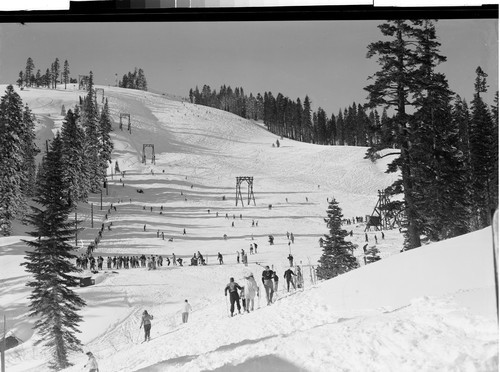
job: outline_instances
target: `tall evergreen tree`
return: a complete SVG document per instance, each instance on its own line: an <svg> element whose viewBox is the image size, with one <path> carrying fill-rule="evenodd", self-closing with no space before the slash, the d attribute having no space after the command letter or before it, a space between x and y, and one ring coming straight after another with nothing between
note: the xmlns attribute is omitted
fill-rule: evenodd
<svg viewBox="0 0 500 372"><path fill-rule="evenodd" d="M25 74L24 79L25 77L25 82L26 86L31 86L31 78L33 74L35 66L33 61L31 57L28 57L26 64L25 70Z"/></svg>
<svg viewBox="0 0 500 372"><path fill-rule="evenodd" d="M7 236L11 234L12 230L12 223L15 218L21 217L28 207L24 196L22 187L26 182L26 174L23 168L24 160L24 152L25 148L23 138L23 106L21 98L14 90L13 86L9 85L6 90L0 101L0 232Z"/></svg>
<svg viewBox="0 0 500 372"><path fill-rule="evenodd" d="M17 81L16 82L19 88L22 88L24 80L24 75L23 71L20 71L18 77Z"/></svg>
<svg viewBox="0 0 500 372"><path fill-rule="evenodd" d="M414 104L409 98L422 87L415 83L415 75L419 65L418 56L415 49L418 42L416 35L422 22L418 20L410 21L401 19L388 21L378 26L384 36L390 40L371 43L368 47L368 58L378 55L378 63L382 68L371 77L375 81L364 89L369 93L369 107L374 108L378 106L393 107L396 112L394 120L397 126L397 130L395 138L398 147L401 153L388 167L388 171L395 171L400 170L402 178L390 190L394 192L404 192L404 197L406 217L405 246L408 249L419 247L421 243L420 238L422 227L419 222L413 192L413 158L410 153L412 144L410 136L413 130L410 123L410 116L407 112L406 107Z"/></svg>
<svg viewBox="0 0 500 372"><path fill-rule="evenodd" d="M64 63L63 71L62 75L63 77L63 81L65 85L65 89L67 88L67 84L69 81L70 77L70 73L69 64L67 60L65 60Z"/></svg>
<svg viewBox="0 0 500 372"><path fill-rule="evenodd" d="M418 46L416 50L420 64L415 77L415 82L422 87L415 95L415 106L417 110L410 120L413 131L410 135L412 144L411 153L413 160L413 195L415 202L417 218L424 234L427 238L433 241L449 238L468 232L468 218L470 214L466 163L463 153L459 149L460 145L459 128L452 119L451 92L448 87L447 81L444 75L435 71L436 66L447 59L440 54L438 49L440 44L437 40L434 24L429 20L424 20L421 28L417 34Z"/></svg>
<svg viewBox="0 0 500 372"><path fill-rule="evenodd" d="M84 153L85 139L85 134L83 129L78 125L79 119L79 114L75 111L75 114L70 108L67 112L61 128L61 139L63 143L63 177L64 181L68 186L68 197L71 202L75 204L80 201L85 202L87 200L90 187L86 165L86 158Z"/></svg>
<svg viewBox="0 0 500 372"><path fill-rule="evenodd" d="M318 278L323 280L332 278L352 270L359 266L353 254L355 247L352 243L344 240L348 234L346 230L342 229L342 211L336 200L332 198L327 211L327 217L325 221L329 230L329 234L324 236L323 253L319 260L319 264L316 270Z"/></svg>
<svg viewBox="0 0 500 372"><path fill-rule="evenodd" d="M304 100L302 114L302 131L303 141L306 142L311 142L313 137L312 136L312 131L311 102L307 94Z"/></svg>
<svg viewBox="0 0 500 372"><path fill-rule="evenodd" d="M473 183L472 183L474 199L474 210L476 213L476 227L479 228L487 226L491 223L491 216L493 211L497 208L498 202L498 196L494 193L498 188L498 178L494 178L496 173L494 169L498 151L498 138L495 138L495 125L487 105L482 98L481 94L487 91L486 73L479 67L476 70L475 92L474 98L471 104L471 117L469 137L470 149L470 158L472 177Z"/></svg>
<svg viewBox="0 0 500 372"><path fill-rule="evenodd" d="M51 74L53 80L52 81L52 85L54 89L57 89L57 85L59 77L60 71L60 63L58 58L56 58L52 65Z"/></svg>
<svg viewBox="0 0 500 372"><path fill-rule="evenodd" d="M45 155L44 170L35 200L42 208L32 207L32 212L28 220L36 229L29 234L37 239L24 242L33 250L26 253L26 261L22 263L33 276L33 280L26 284L33 289L29 297L31 310L30 315L37 317L34 327L41 336L39 343L44 342L51 352L52 356L49 366L56 371L69 367L68 351L81 351L81 343L75 335L79 331L77 327L82 318L77 312L85 305L85 301L69 288L77 286L78 279L70 274L79 271L72 262L76 257L74 248L67 243L75 235L72 227L73 223L67 220L73 204L68 203L66 192L67 186L63 179L62 142L58 133L52 142L49 152Z"/></svg>
<svg viewBox="0 0 500 372"><path fill-rule="evenodd" d="M96 104L94 100L95 96L92 71L89 72L88 91L83 103L81 117L80 117L82 125L85 131L85 143L84 152L86 155L86 173L88 174L90 185L90 191L95 193L100 191L104 176L101 165L100 156L100 147L98 117Z"/></svg>
<svg viewBox="0 0 500 372"><path fill-rule="evenodd" d="M101 172L105 175L109 164L111 161L111 155L113 148L113 143L110 136L112 129L111 121L109 111L108 100L106 99L105 103L101 112L99 123L100 151L100 160Z"/></svg>
<svg viewBox="0 0 500 372"><path fill-rule="evenodd" d="M22 191L24 196L29 197L35 196L34 195L36 180L36 165L35 158L40 151L36 145L35 141L36 137L35 130L35 118L27 104L24 109L22 119L22 131L21 138L23 146L23 161L22 168L25 175L22 186Z"/></svg>

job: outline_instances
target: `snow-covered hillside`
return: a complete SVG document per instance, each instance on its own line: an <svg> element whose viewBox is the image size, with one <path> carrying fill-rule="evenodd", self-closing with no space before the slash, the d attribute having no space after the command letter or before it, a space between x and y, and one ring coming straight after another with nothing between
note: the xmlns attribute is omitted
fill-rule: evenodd
<svg viewBox="0 0 500 372"><path fill-rule="evenodd" d="M224 112L146 92L102 86L114 121L113 139L115 147L113 157L125 175L109 173L109 190L102 195L92 195L90 203L79 205L78 216L85 230L78 235L79 254L93 240L104 222L106 229L95 255L175 255L184 259L184 266L164 266L152 271L142 268L103 271L93 276L97 284L76 290L89 305L82 310L81 338L85 350L94 352L101 371L423 371L493 371L498 369L498 344L491 230L487 229L401 254L402 237L397 229L383 232L368 232L369 246L377 244L383 259L367 266L363 265L364 223L345 225L352 232L361 268L327 282L315 283L312 268L321 254L317 239L327 232L324 221L328 200L335 196L347 218L371 214L377 200L377 191L393 182L395 175L385 174L385 164L363 159L366 148L317 146L279 138L280 147L272 146L278 138L258 124ZM27 316L28 276L20 266L26 247L19 239L26 238L22 226L18 226L18 236L0 239L0 312L6 314L8 328L25 343L6 352L7 371L47 371L47 353L41 346L34 346L33 320ZM272 265L280 277L278 300L269 307L261 297L254 312L230 318L224 288L231 276L241 284L246 273L252 272L260 284L261 265ZM18 92L39 119L38 138L43 145L62 124L61 107L71 108L84 93L71 87L66 90L26 89ZM304 272L305 289L286 292L283 278L290 251ZM242 183L244 207L235 203L237 176L254 176L255 203L247 204L247 185ZM154 315L151 342L141 344L140 316L145 309ZM258 243L258 254L250 255L248 267L236 263L236 251L248 251L251 243ZM187 325L181 322L180 308L187 298L194 308ZM188 266L190 257L199 250L208 260L208 266ZM81 371L87 359L84 353L71 355L74 366L67 371ZM131 133L119 129L120 113L131 114ZM146 149L146 163L141 163L144 144L154 144L156 163L151 162L151 148ZM224 255L224 265L219 265L216 258L218 251ZM294 243L288 245L287 232L294 233ZM274 246L266 242L269 234L276 236ZM94 211L94 228L91 227L91 203Z"/></svg>

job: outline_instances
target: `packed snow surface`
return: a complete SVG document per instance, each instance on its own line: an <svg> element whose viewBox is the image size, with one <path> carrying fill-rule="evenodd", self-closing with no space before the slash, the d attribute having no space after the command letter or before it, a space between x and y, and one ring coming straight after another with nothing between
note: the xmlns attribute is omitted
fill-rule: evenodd
<svg viewBox="0 0 500 372"><path fill-rule="evenodd" d="M95 255L159 255L171 258L173 254L184 259L184 266L163 266L155 270L140 268L81 273L94 278L96 285L74 289L86 300L79 336L86 350L95 353L101 371L496 371L498 367L498 333L494 283L493 238L490 228L400 254L403 239L398 229L366 232L364 222L344 226L358 248L355 253L362 267L324 283L315 280L313 268L322 252L317 240L328 231L324 220L329 199L336 198L347 219L371 214L377 201L377 191L389 185L398 176L384 173L386 163L364 160L365 147L319 146L276 137L261 125L222 111L139 91L103 86L113 119L113 163L108 172L108 191L95 195L78 209L79 226L85 228L78 236L78 256L84 252L103 224L107 227ZM24 284L31 278L19 264L24 261L26 226L17 226L16 236L0 238L0 312L6 315L9 332L25 342L6 352L7 371L47 371L48 352L43 346L33 344L38 339L31 328L35 320L27 315L29 290ZM26 89L18 93L38 117L37 135L43 145L62 125L61 107L72 108L85 93L70 85L67 90ZM244 276L253 273L262 292L261 265L272 266L280 278L277 300L268 307L264 297L257 298L254 312L230 317L224 289L231 276L242 285ZM304 275L304 288L287 292L282 274L289 264L288 253L294 255L294 265L300 265ZM366 240L380 249L382 260L365 266L362 247ZM153 315L151 341L143 343L143 332L139 327L143 310ZM238 176L252 177L255 200L249 197L247 182L241 185L242 196L236 207L236 180ZM236 262L236 251L249 251L250 243L258 243L258 253L248 256L248 266ZM69 355L74 366L66 371L82 371L87 358L83 352ZM208 261L207 266L189 266L190 257L199 250ZM194 309L185 325L181 321L181 308L187 298ZM153 144L156 158L152 164L151 147L146 148L146 163L142 162L144 144ZM131 133L126 118L120 131L120 113L131 114ZM125 175L113 173L116 160ZM217 252L224 255L224 265L217 263ZM288 245L287 232L294 233L294 242ZM276 238L273 246L266 241L271 233Z"/></svg>

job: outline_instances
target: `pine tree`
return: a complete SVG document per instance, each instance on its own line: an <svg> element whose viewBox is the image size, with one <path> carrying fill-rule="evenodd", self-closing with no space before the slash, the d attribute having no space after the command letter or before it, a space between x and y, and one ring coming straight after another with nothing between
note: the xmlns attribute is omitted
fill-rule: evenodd
<svg viewBox="0 0 500 372"><path fill-rule="evenodd" d="M40 87L41 84L42 86L42 78L40 69L38 69L35 77L35 81L36 87Z"/></svg>
<svg viewBox="0 0 500 372"><path fill-rule="evenodd" d="M74 113L70 108L67 112L61 128L61 139L63 143L63 177L64 181L68 186L69 199L74 203L87 201L89 189L88 176L87 176L85 163L86 159L84 152L85 134L83 130L78 124L78 113Z"/></svg>
<svg viewBox="0 0 500 372"><path fill-rule="evenodd" d="M393 107L396 112L394 120L397 127L395 135L395 141L400 150L400 155L389 165L388 170L394 172L400 170L402 178L392 190L397 192L402 191L404 195L406 217L405 246L408 250L421 246L420 235L423 227L419 224L414 197L412 168L413 169L413 158L410 153L412 146L410 135L413 129L409 120L410 115L406 112L406 106L413 103L410 99L421 87L415 84L415 75L419 66L419 62L415 47L418 43L417 37L422 21L393 20L378 26L384 36L390 39L389 41L379 41L368 45L368 58L378 55L378 63L382 68L372 76L374 83L364 88L369 92L369 107L374 108L378 106Z"/></svg>
<svg viewBox="0 0 500 372"><path fill-rule="evenodd" d="M51 70L52 74L51 74L53 81L53 88L56 89L57 89L57 83L59 78L60 70L60 65L59 60L60 59L56 58L52 65L52 69Z"/></svg>
<svg viewBox="0 0 500 372"><path fill-rule="evenodd" d="M451 92L444 74L435 72L436 66L447 59L439 53L439 47L433 23L424 19L422 28L417 34L418 46L416 51L420 65L415 74L415 83L422 87L415 95L415 106L417 110L410 119L412 131L409 135L411 139L412 172L413 188L412 193L415 203L415 215L423 234L432 242L460 235L468 232L468 217L470 213L468 202L469 198L467 190L467 171L463 153L459 149L460 143L459 128L452 119Z"/></svg>
<svg viewBox="0 0 500 372"><path fill-rule="evenodd" d="M346 230L342 229L342 211L336 200L332 198L327 211L327 217L325 221L329 230L329 234L325 236L323 247L323 253L319 260L319 264L316 270L319 279L329 279L345 273L354 269L359 266L353 254L355 247L352 243L343 240L348 234Z"/></svg>
<svg viewBox="0 0 500 372"><path fill-rule="evenodd" d="M62 75L63 77L63 81L65 85L65 90L67 86L68 81L69 83L70 75L69 64L67 60L65 60L64 63L63 71Z"/></svg>
<svg viewBox="0 0 500 372"><path fill-rule="evenodd" d="M40 151L36 145L35 141L36 137L35 130L35 118L26 104L23 112L22 129L22 133L21 137L23 148L23 161L22 168L25 175L21 186L22 192L25 197L33 197L36 183L36 165L35 158Z"/></svg>
<svg viewBox="0 0 500 372"><path fill-rule="evenodd" d="M62 142L58 133L51 144L50 151L45 155L44 170L35 200L42 208L32 207L32 212L28 219L36 230L29 234L37 239L29 241L23 241L33 250L26 253L24 265L27 271L33 275L33 280L26 284L33 289L29 297L31 310L30 315L37 317L34 327L41 337L39 343L43 342L51 350L52 358L48 365L55 370L59 370L71 366L68 360L68 351L81 351L81 343L75 335L79 331L77 327L82 318L77 312L85 305L85 301L69 288L77 285L78 279L70 274L79 271L72 262L76 257L74 248L67 243L75 235L72 227L73 223L67 220L72 207L68 201L66 193L67 185L63 179Z"/></svg>
<svg viewBox="0 0 500 372"><path fill-rule="evenodd" d="M14 90L13 86L9 85L6 90L0 101L0 232L7 236L11 234L12 230L12 221L17 217L21 217L27 207L26 201L22 192L22 188L26 181L26 174L23 168L24 159L23 126L23 106L21 98Z"/></svg>
<svg viewBox="0 0 500 372"><path fill-rule="evenodd" d="M19 88L22 88L24 80L24 75L23 71L20 71L18 76L19 76L16 82Z"/></svg>
<svg viewBox="0 0 500 372"><path fill-rule="evenodd" d="M52 76L50 71L47 67L45 75L43 77L43 85L47 87L48 88L50 88L50 85L52 80Z"/></svg>
<svg viewBox="0 0 500 372"><path fill-rule="evenodd" d="M312 140L312 128L311 107L311 103L309 98L306 94L306 96L304 100L302 114L302 137L304 142L306 142L310 143Z"/></svg>
<svg viewBox="0 0 500 372"><path fill-rule="evenodd" d="M494 191L498 189L498 178L495 178L495 171L494 169L498 151L498 138L495 138L495 125L488 108L480 95L487 91L486 74L479 66L476 70L475 93L474 98L471 104L471 116L469 137L470 149L470 159L474 200L474 212L476 212L476 227L481 228L487 226L491 223L491 216L493 211L497 208L498 198Z"/></svg>
<svg viewBox="0 0 500 372"><path fill-rule="evenodd" d="M110 135L112 128L109 112L108 100L106 99L105 103L101 112L99 123L100 149L100 164L102 169L101 171L105 176L109 163L111 163L111 155L113 148L113 143L111 139Z"/></svg>
<svg viewBox="0 0 500 372"><path fill-rule="evenodd" d="M25 71L25 76L24 74L25 82L26 86L31 86L31 79L35 67L33 61L31 57L28 57L26 64Z"/></svg>
<svg viewBox="0 0 500 372"><path fill-rule="evenodd" d="M100 157L100 146L97 109L94 98L95 96L93 82L93 76L92 71L90 71L88 85L88 92L83 102L81 118L82 125L85 131L85 143L84 152L86 155L86 165L87 169L86 173L88 174L90 186L90 191L95 193L100 191L102 182L104 177L101 166Z"/></svg>

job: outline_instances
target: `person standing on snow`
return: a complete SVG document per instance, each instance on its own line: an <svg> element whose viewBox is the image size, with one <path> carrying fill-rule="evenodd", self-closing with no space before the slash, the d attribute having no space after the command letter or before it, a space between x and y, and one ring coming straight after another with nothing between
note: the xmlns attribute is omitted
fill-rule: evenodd
<svg viewBox="0 0 500 372"><path fill-rule="evenodd" d="M254 301L255 295L259 296L259 288L252 273L248 277L244 277L246 281L244 286L245 306L245 311L247 312L254 311Z"/></svg>
<svg viewBox="0 0 500 372"><path fill-rule="evenodd" d="M183 323L187 323L189 314L192 310L192 308L190 304L189 304L187 299L186 299L182 309L183 310L182 315L182 321Z"/></svg>
<svg viewBox="0 0 500 372"><path fill-rule="evenodd" d="M279 277L278 276L276 272L274 270L273 274L274 286L274 291L277 292L278 292Z"/></svg>
<svg viewBox="0 0 500 372"><path fill-rule="evenodd" d="M235 303L236 303L238 311L241 315L241 306L240 306L238 290L242 289L239 285L238 283L234 282L234 278L231 277L229 282L225 288L225 296L227 296L227 292L229 291L231 308L230 309L231 317L233 316Z"/></svg>
<svg viewBox="0 0 500 372"><path fill-rule="evenodd" d="M290 287L290 283L292 284L294 289L296 289L295 283L294 283L292 279L292 275L295 276L297 275L295 274L290 268L286 270L284 274L284 278L286 279L287 285L287 291L289 292Z"/></svg>
<svg viewBox="0 0 500 372"><path fill-rule="evenodd" d="M89 368L89 372L98 372L98 365L96 360L93 354L90 351L85 354L89 357L89 358L87 362L84 366L84 368Z"/></svg>
<svg viewBox="0 0 500 372"><path fill-rule="evenodd" d="M303 286L303 277L300 266L297 265L296 268L297 286L298 288L302 288Z"/></svg>
<svg viewBox="0 0 500 372"><path fill-rule="evenodd" d="M140 330L144 324L145 337L144 341L149 341L150 339L151 321L153 318L153 316L149 314L148 313L145 309L142 316L142 318L140 328Z"/></svg>
<svg viewBox="0 0 500 372"><path fill-rule="evenodd" d="M269 306L272 302L273 295L274 291L273 282L273 272L274 271L270 270L269 266L266 266L266 267L262 274L262 282L264 286L266 293L267 303Z"/></svg>

